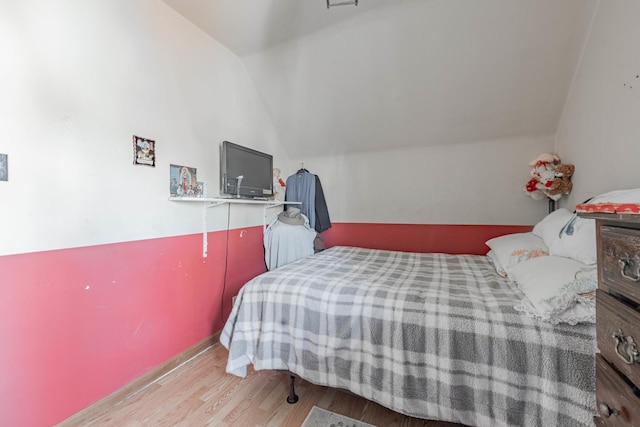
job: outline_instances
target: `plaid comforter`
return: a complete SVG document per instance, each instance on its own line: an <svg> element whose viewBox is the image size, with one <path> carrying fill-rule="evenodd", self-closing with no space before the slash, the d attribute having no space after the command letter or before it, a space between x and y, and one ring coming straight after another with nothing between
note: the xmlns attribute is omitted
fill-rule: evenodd
<svg viewBox="0 0 640 427"><path fill-rule="evenodd" d="M335 247L256 277L242 288L220 337L221 343L230 351L226 371L244 377L247 365L252 363L255 369L287 370L315 384L345 389L406 415L422 418L457 422L472 426L582 426L590 424L595 406L595 325L553 325L535 320L513 309L523 296L515 285L500 277L487 257L470 255L420 254L347 247Z"/></svg>

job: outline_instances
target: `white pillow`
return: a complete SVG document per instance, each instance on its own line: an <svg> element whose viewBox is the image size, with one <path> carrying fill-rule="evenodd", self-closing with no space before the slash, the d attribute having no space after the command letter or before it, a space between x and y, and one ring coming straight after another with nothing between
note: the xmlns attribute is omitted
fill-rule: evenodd
<svg viewBox="0 0 640 427"><path fill-rule="evenodd" d="M594 197L587 202L588 204L601 203L640 203L640 188L635 188L633 189L617 190L601 194Z"/></svg>
<svg viewBox="0 0 640 427"><path fill-rule="evenodd" d="M558 239L561 231L565 225L573 218L573 214L568 210L564 208L559 208L548 215L538 223L537 223L533 229L533 234L543 239L544 242L549 248L554 240Z"/></svg>
<svg viewBox="0 0 640 427"><path fill-rule="evenodd" d="M518 311L523 312L529 316L553 324L566 323L571 325L575 325L579 323L596 323L595 297L586 296L576 298L576 304L553 316L548 317L544 317L538 314L532 304L527 298L523 298L522 303L514 307Z"/></svg>
<svg viewBox="0 0 640 427"><path fill-rule="evenodd" d="M557 239L553 240L549 246L549 251L550 255L565 257L571 258L585 264L595 264L597 259L596 239L595 220L579 217L574 214L572 218L565 225L562 229Z"/></svg>
<svg viewBox="0 0 640 427"><path fill-rule="evenodd" d="M553 256L548 256L530 259L512 267L509 271L510 278L515 282L525 295L521 303L515 307L517 311L522 311L533 317L552 323L558 323L562 322L574 324L580 322L595 321L595 301L583 295L593 292L597 287L597 269L595 265L589 266L569 258ZM577 304L582 304L576 309Z"/></svg>
<svg viewBox="0 0 640 427"><path fill-rule="evenodd" d="M531 232L519 233L510 234L494 238L486 241L486 245L495 252L496 256L504 270L508 273L511 267L530 258L549 255L549 251L543 240Z"/></svg>
<svg viewBox="0 0 640 427"><path fill-rule="evenodd" d="M491 250L487 253L487 257L489 257L493 264L498 274L503 277L507 277L507 273L504 268L501 264L495 252L496 251Z"/></svg>

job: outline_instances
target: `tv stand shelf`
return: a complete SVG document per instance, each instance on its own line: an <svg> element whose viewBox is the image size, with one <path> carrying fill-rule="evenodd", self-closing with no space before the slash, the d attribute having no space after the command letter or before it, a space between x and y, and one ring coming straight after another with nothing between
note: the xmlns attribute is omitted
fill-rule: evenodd
<svg viewBox="0 0 640 427"><path fill-rule="evenodd" d="M219 198L197 197L169 197L169 201L188 202L198 202L203 204L203 257L207 257L208 251L207 228L207 209L213 207L228 203L231 204L242 204L263 205L263 233L266 229L266 217L267 209L289 204L301 204L301 202L296 202L272 200L263 200L236 198Z"/></svg>
<svg viewBox="0 0 640 427"><path fill-rule="evenodd" d="M277 206L285 204L298 204L301 202L287 202L275 200L252 199L244 198L221 197L217 198L201 197L169 197L169 201L197 202L213 203L210 207L215 206L219 204L229 203L252 204L261 204Z"/></svg>

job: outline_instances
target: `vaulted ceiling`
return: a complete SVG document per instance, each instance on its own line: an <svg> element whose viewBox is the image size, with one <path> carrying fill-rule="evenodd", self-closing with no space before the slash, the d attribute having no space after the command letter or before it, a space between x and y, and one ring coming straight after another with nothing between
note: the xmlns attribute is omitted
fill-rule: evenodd
<svg viewBox="0 0 640 427"><path fill-rule="evenodd" d="M286 149L294 160L317 156L405 147L477 142L507 138L555 135L572 77L575 71L593 10L593 0L360 0L359 5L327 8L324 0L162 0L239 56L243 62Z"/></svg>

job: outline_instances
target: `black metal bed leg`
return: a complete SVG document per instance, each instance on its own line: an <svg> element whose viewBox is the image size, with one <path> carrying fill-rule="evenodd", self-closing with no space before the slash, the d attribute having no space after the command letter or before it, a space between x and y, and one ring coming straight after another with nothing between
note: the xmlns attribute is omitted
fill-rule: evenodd
<svg viewBox="0 0 640 427"><path fill-rule="evenodd" d="M297 403L299 399L297 395L295 393L295 386L294 384L295 378L292 374L290 377L290 391L289 395L286 400L288 404L293 404Z"/></svg>

